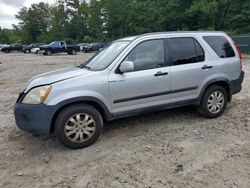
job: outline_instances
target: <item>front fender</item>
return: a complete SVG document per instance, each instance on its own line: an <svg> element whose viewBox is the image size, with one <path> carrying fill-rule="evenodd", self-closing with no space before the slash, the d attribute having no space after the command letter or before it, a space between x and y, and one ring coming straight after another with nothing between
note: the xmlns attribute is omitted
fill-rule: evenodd
<svg viewBox="0 0 250 188"><path fill-rule="evenodd" d="M62 102L62 101L66 101L75 98L85 98L83 97L90 99L90 98L95 99L102 102L108 109L108 105L109 106L107 101L106 98L99 93L93 91L83 90L85 91L77 90L79 91L65 92L60 93L62 94L55 93L51 93L51 94L47 100L45 101L46 105L53 106L58 104Z"/></svg>

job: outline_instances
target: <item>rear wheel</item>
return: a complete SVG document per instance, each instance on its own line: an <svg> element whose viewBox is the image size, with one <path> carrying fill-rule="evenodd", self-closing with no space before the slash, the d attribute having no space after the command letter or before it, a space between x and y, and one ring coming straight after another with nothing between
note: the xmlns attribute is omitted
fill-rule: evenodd
<svg viewBox="0 0 250 188"><path fill-rule="evenodd" d="M227 106L228 100L228 95L226 89L218 85L212 85L206 90L203 96L201 104L198 110L200 114L205 116L209 118L215 118L221 115L225 110Z"/></svg>
<svg viewBox="0 0 250 188"><path fill-rule="evenodd" d="M51 55L52 53L50 50L46 50L45 53L47 55Z"/></svg>
<svg viewBox="0 0 250 188"><path fill-rule="evenodd" d="M94 107L87 105L75 105L68 107L65 109L58 115L55 126L56 134L59 141L65 146L74 149L79 149L87 147L94 143L100 136L103 128L103 123L102 118L100 114Z"/></svg>
<svg viewBox="0 0 250 188"><path fill-rule="evenodd" d="M76 50L72 50L71 53L72 55L76 55L77 53L77 51Z"/></svg>

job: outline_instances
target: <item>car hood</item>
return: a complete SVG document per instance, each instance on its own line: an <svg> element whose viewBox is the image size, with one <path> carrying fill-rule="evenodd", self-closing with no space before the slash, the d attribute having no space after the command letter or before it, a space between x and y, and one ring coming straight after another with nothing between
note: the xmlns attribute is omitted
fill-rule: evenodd
<svg viewBox="0 0 250 188"><path fill-rule="evenodd" d="M76 67L70 67L72 68L67 68L59 70L46 73L38 75L33 78L28 82L25 90L24 91L25 93L29 91L32 88L43 85L51 84L65 80L88 74L90 73L90 71Z"/></svg>
<svg viewBox="0 0 250 188"><path fill-rule="evenodd" d="M40 48L48 48L50 46L48 45L44 45L40 46Z"/></svg>
<svg viewBox="0 0 250 188"><path fill-rule="evenodd" d="M10 45L6 45L2 46L2 49L6 48L10 48Z"/></svg>

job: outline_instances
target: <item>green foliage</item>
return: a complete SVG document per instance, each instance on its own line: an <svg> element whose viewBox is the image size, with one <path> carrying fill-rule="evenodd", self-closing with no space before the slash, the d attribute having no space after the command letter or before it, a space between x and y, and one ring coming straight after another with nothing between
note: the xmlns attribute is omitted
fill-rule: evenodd
<svg viewBox="0 0 250 188"><path fill-rule="evenodd" d="M38 41L38 38L42 35L46 34L48 32L50 20L50 9L49 5L41 2L42 3L36 4L32 4L30 8L28 9L24 7L20 9L20 10L16 16L17 19L20 20L19 24L15 27L19 32L23 42L30 43L34 41Z"/></svg>
<svg viewBox="0 0 250 188"><path fill-rule="evenodd" d="M0 28L0 43L7 44L13 43L16 42L21 42L21 38L19 37L18 36L15 31L16 30L5 29L1 29L1 26Z"/></svg>
<svg viewBox="0 0 250 188"><path fill-rule="evenodd" d="M55 40L67 40L70 42L92 42L98 40L102 41L113 40L125 36L134 35L148 32L169 31L198 30L222 30L231 34L250 33L250 0L153 0L91 0L89 4L84 0L61 0L51 6L45 3L34 4L29 8L21 8L16 17L20 21L18 25L14 26L13 30L0 29L0 43L7 43L20 41L25 43L38 42L49 42Z"/></svg>
<svg viewBox="0 0 250 188"><path fill-rule="evenodd" d="M84 36L83 40L86 42L94 42L95 39L88 35L87 35L85 36Z"/></svg>

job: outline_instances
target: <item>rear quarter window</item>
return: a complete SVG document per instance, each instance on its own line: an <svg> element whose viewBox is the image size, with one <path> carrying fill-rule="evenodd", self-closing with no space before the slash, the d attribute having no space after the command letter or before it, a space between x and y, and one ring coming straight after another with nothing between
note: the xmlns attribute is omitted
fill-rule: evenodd
<svg viewBox="0 0 250 188"><path fill-rule="evenodd" d="M213 50L220 58L226 58L235 57L235 53L230 43L226 37L222 36L204 36L203 38Z"/></svg>

